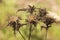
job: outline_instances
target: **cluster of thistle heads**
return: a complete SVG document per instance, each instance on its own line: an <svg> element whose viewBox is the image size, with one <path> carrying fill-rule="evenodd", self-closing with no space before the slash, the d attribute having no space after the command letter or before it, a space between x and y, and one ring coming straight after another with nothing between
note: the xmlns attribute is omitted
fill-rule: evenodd
<svg viewBox="0 0 60 40"><path fill-rule="evenodd" d="M50 28L52 23L56 22L55 21L54 19L47 16L46 16L48 13L46 9L47 8L37 8L33 5L34 6L28 5L29 8L26 8L18 9L16 13L20 11L26 11L30 13L26 20L27 23L26 24L22 24L18 21L23 19L19 18L21 17L15 16L10 17L10 19L8 25L8 26L12 26L14 31L14 34L16 34L15 31L18 31L20 34L19 29L19 28L23 26L23 25L27 25L30 24L35 26L36 28L36 26L39 21L43 22L46 26L46 28L43 24L41 27L42 28L40 29L45 28L47 31L49 27ZM32 13L36 12L36 8L38 11L38 15ZM31 30L31 29L30 28L30 30ZM23 36L22 35L22 37L23 37Z"/></svg>

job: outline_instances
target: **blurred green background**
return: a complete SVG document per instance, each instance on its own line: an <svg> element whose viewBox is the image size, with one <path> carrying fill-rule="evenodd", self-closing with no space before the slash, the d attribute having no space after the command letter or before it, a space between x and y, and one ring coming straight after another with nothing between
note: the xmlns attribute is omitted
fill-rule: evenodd
<svg viewBox="0 0 60 40"><path fill-rule="evenodd" d="M6 26L8 22L8 20L7 22L8 16L15 15L22 17L23 20L20 22L25 23L25 20L23 19L26 19L26 15L28 15L27 12L20 12L16 14L16 10L19 8L23 8L24 7L28 4L30 4L34 5L38 8L43 7L47 8L47 10L53 11L57 13L59 16L60 14L60 7L59 9L60 5L60 0L0 0L0 40L23 40L23 39L19 33L17 32L16 36L14 36L12 27L8 26L9 27ZM47 40L60 40L60 24L56 24L54 23L50 29L49 27L47 38ZM45 34L45 30L44 28L41 32L40 28L41 30L40 26L43 24L40 22L38 23L36 28L33 27L34 29L32 33L31 40L44 40ZM29 26L23 26L23 28L22 26L20 30L26 39L27 40L28 40L29 28Z"/></svg>

